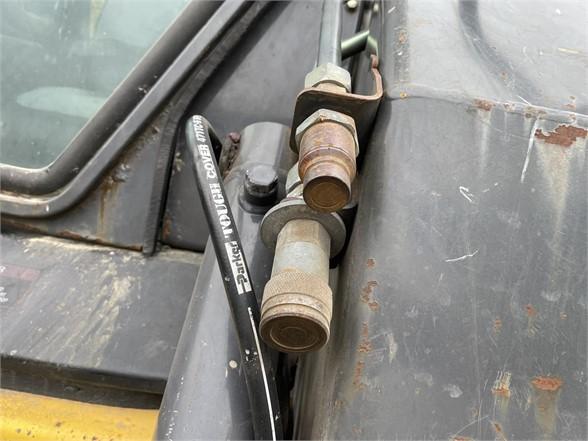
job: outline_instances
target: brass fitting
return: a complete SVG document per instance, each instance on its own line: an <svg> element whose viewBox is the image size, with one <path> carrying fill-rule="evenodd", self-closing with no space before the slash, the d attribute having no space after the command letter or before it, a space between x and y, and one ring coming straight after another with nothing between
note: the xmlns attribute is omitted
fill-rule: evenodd
<svg viewBox="0 0 588 441"><path fill-rule="evenodd" d="M298 353L316 350L325 345L329 338L332 312L332 292L328 284L329 272L329 257L331 242L330 234L318 221L309 219L298 219L290 221L283 227L278 235L271 278L264 289L260 327L261 336L266 343L283 352Z"/></svg>
<svg viewBox="0 0 588 441"><path fill-rule="evenodd" d="M351 197L351 186L356 174L356 157L359 149L356 129L354 119L342 113L326 109L320 109L311 115L297 128L295 137L299 152L299 174L304 186L303 195L305 202L313 209L320 212L334 212L339 210L347 204Z"/></svg>

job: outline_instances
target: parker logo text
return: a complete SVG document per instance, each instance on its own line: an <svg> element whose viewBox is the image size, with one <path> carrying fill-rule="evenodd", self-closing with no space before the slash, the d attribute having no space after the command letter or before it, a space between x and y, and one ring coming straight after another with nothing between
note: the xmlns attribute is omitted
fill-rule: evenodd
<svg viewBox="0 0 588 441"><path fill-rule="evenodd" d="M225 247L230 258L230 262L234 278L236 282L238 291L239 294L243 294L252 290L249 275L245 267L240 249L236 241L225 242Z"/></svg>

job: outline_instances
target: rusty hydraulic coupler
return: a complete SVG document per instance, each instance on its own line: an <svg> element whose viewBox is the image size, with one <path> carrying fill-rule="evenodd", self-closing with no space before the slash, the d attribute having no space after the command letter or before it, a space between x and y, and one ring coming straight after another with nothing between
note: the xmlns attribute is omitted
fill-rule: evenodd
<svg viewBox="0 0 588 441"><path fill-rule="evenodd" d="M351 194L351 185L356 175L356 157L359 152L358 138L354 119L346 114L333 110L320 108L305 119L296 129L295 140L299 155L299 165L298 172L303 184L303 198L310 207L321 212L336 212L349 202ZM305 77L305 87L346 95L351 89L351 78L348 71L332 63L326 63L317 67Z"/></svg>
<svg viewBox="0 0 588 441"><path fill-rule="evenodd" d="M342 113L326 109L319 109L302 122L296 131L296 140L299 150L298 172L303 183L303 191L304 199L311 208L321 212L336 212L349 202L351 195L351 186L356 174L356 156L360 153L354 119Z"/></svg>
<svg viewBox="0 0 588 441"><path fill-rule="evenodd" d="M275 249L275 254L271 278L266 285L263 296L260 329L261 336L267 344L283 352L298 353L317 350L326 344L329 338L332 312L332 292L328 284L329 278L329 258L335 255L342 249L346 234L345 226L337 213L319 213L309 208L301 196L302 186L286 185L291 190L286 198L279 204L268 211L261 224L261 238L267 246Z"/></svg>

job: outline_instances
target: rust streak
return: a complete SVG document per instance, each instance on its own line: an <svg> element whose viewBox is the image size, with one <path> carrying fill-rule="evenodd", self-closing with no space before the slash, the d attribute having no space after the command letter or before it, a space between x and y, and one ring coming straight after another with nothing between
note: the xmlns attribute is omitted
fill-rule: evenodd
<svg viewBox="0 0 588 441"><path fill-rule="evenodd" d="M542 129L537 129L535 132L535 138L543 140L547 143L564 147L570 147L575 142L577 138L586 138L588 134L588 130L582 128L569 125L560 125L553 131L544 133Z"/></svg>
<svg viewBox="0 0 588 441"><path fill-rule="evenodd" d="M550 439L555 431L557 416L557 405L560 392L563 382L560 378L548 376L537 376L532 379L531 383L534 389L535 418L538 426L545 438Z"/></svg>
<svg viewBox="0 0 588 441"><path fill-rule="evenodd" d="M356 364L354 372L353 383L354 386L357 391L362 390L365 386L365 384L361 381L363 372L365 366L365 362L361 360L359 360Z"/></svg>

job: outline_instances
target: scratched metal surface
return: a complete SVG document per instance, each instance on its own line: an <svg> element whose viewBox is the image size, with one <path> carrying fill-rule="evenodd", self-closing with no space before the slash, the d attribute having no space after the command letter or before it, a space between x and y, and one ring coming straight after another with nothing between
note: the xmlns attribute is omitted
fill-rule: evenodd
<svg viewBox="0 0 588 441"><path fill-rule="evenodd" d="M173 250L161 251L154 257L146 258L141 253L47 237L3 234L0 238L2 252L0 266L0 353L3 371L2 384L12 381L5 370L11 368L18 375L26 371L28 365L43 365L34 373L38 377L46 376L46 384L53 377L80 379L94 384L162 394L201 259L200 254ZM44 384L35 391L43 391L50 385Z"/></svg>
<svg viewBox="0 0 588 441"><path fill-rule="evenodd" d="M542 20L552 21L544 6L526 9L515 36L501 41L502 50L513 57L513 70L524 71L519 52L527 40L544 49L546 68L539 69L541 58L537 51L533 64L537 70L528 76L546 93L529 98L522 83L503 84L485 71L484 62L466 49L452 25L457 25L458 4L442 7L440 2L413 2L382 5L384 51L382 57L388 98L383 104L361 168L362 181L358 212L335 296L331 343L323 350L302 360L295 390L295 437L301 439L441 439L462 440L587 439L587 198L587 128L585 85L579 73L584 72L586 47L577 46L582 7L571 2L551 6L563 15L576 8L569 27L542 34ZM525 2L495 2L495 8L520 9ZM417 59L426 37L437 50ZM576 59L556 47L575 48L583 52ZM503 13L482 21L487 32ZM563 65L571 75L550 76ZM407 18L404 22L389 18L399 11ZM400 32L402 51L396 44ZM435 55L444 60L434 64Z"/></svg>

